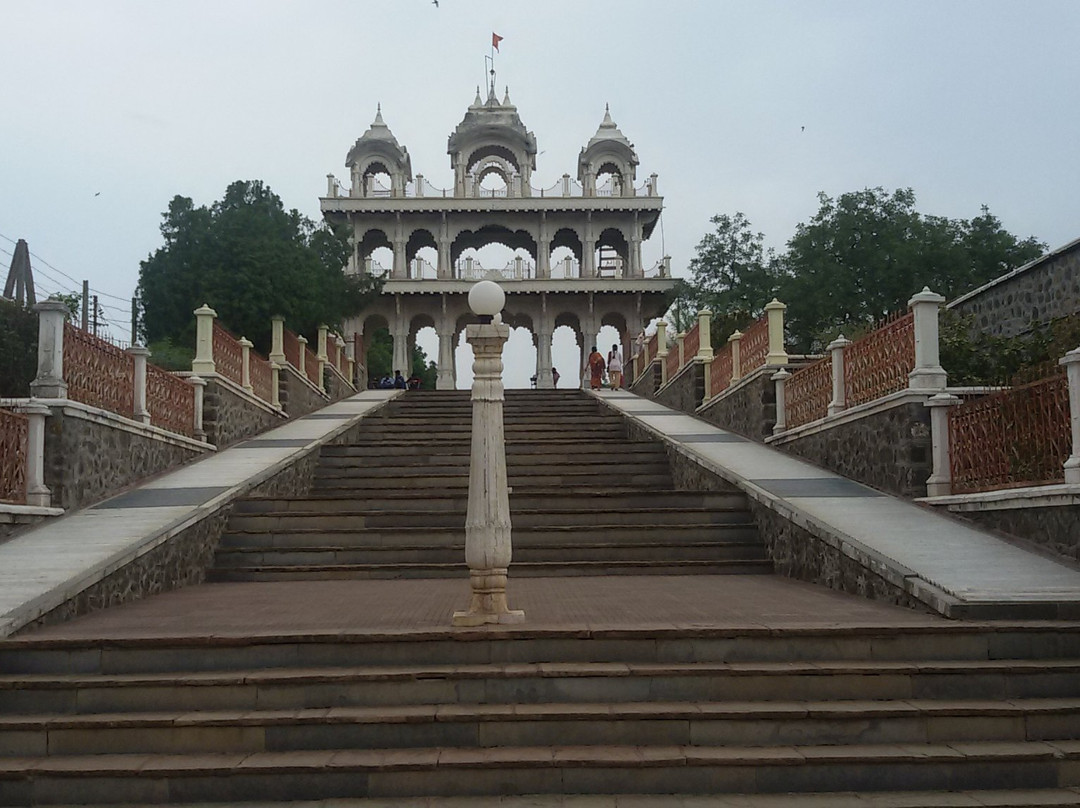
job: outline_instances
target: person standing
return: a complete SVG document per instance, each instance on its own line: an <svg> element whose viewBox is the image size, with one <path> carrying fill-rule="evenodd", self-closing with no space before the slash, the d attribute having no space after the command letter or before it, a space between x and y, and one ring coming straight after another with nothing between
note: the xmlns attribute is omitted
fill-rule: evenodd
<svg viewBox="0 0 1080 808"><path fill-rule="evenodd" d="M609 373L611 389L619 389L622 387L622 378L623 366L620 348L618 344L614 344L607 358L607 368Z"/></svg>
<svg viewBox="0 0 1080 808"><path fill-rule="evenodd" d="M592 390L598 390L602 388L603 380L603 374L606 364L603 355L598 351L596 346L592 346L591 352L588 358L588 365L590 372L590 385Z"/></svg>

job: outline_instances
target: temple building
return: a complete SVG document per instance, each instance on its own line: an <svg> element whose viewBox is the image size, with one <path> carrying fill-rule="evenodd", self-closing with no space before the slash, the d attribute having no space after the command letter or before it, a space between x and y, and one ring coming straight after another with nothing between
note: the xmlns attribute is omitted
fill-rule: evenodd
<svg viewBox="0 0 1080 808"><path fill-rule="evenodd" d="M599 128L579 153L576 182L566 173L550 188L532 185L538 152L535 134L527 129L507 93L500 102L491 86L485 102L479 93L447 141L454 181L453 189L438 189L413 171L410 155L383 120L381 106L373 123L346 154L351 186L346 190L332 174L321 207L326 220L347 226L354 246L346 272L383 275L383 295L345 325L346 334L366 335L383 326L393 338L393 366L407 372L417 331L431 326L438 335L438 388L456 388L455 348L464 326L475 319L466 303L470 286L479 279L495 279L506 292L505 323L530 331L536 350L536 381L539 388L552 388L552 335L558 327L572 328L584 361L602 326L614 327L627 357L636 334L666 309L674 285L667 256L647 268L642 261L642 243L652 236L663 207L655 172L637 184L638 155L606 110ZM514 254L504 266L481 267L475 251L493 244L502 244Z"/></svg>

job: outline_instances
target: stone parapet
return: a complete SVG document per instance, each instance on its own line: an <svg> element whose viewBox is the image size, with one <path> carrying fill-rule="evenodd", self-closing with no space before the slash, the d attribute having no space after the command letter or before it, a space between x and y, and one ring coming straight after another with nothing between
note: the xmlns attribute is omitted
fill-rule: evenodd
<svg viewBox="0 0 1080 808"><path fill-rule="evenodd" d="M204 395L203 427L209 441L220 449L278 425L284 420L284 416L265 403L249 394L241 387L225 377L215 374L207 377Z"/></svg>
<svg viewBox="0 0 1080 808"><path fill-rule="evenodd" d="M771 378L778 368L770 366L762 366L741 378L721 393L699 407L688 411L720 427L760 441L771 435L776 422L775 385Z"/></svg>
<svg viewBox="0 0 1080 808"><path fill-rule="evenodd" d="M290 363L281 367L279 375L279 396L281 405L286 415L290 418L296 418L314 411L326 405L330 399L328 395L314 386L306 376L301 374Z"/></svg>
<svg viewBox="0 0 1080 808"><path fill-rule="evenodd" d="M708 365L702 362L694 360L680 368L677 374L651 396L655 400L670 407L691 413L695 411L704 397L705 375Z"/></svg>

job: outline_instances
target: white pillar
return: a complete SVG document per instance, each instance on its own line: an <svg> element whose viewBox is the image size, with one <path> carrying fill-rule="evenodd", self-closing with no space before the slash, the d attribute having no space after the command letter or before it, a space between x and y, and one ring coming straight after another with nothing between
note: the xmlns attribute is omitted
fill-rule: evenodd
<svg viewBox="0 0 1080 808"><path fill-rule="evenodd" d="M204 406L204 392L207 382L194 374L186 379L194 388L194 434L197 439L206 443L207 436L204 430L203 422Z"/></svg>
<svg viewBox="0 0 1080 808"><path fill-rule="evenodd" d="M852 343L841 334L826 347L832 354L832 399L828 405L827 414L834 415L846 408L846 391L844 369L844 348Z"/></svg>
<svg viewBox="0 0 1080 808"><path fill-rule="evenodd" d="M732 364L732 375L729 381L729 385L736 383L741 377L741 341L743 334L738 329L730 335L728 341L731 346Z"/></svg>
<svg viewBox="0 0 1080 808"><path fill-rule="evenodd" d="M133 418L144 424L151 424L151 414L147 407L147 360L151 353L148 349L142 346L136 345L127 349L127 353L133 357L134 362L133 387L134 399Z"/></svg>
<svg viewBox="0 0 1080 808"><path fill-rule="evenodd" d="M932 472L926 483L928 496L945 496L952 493L951 467L950 458L949 408L961 403L960 399L950 394L941 393L931 397L925 402L925 406L931 409Z"/></svg>
<svg viewBox="0 0 1080 808"><path fill-rule="evenodd" d="M1066 366L1068 376L1072 449L1071 454L1064 465L1066 483L1080 483L1080 347L1068 352L1058 363Z"/></svg>
<svg viewBox="0 0 1080 808"><path fill-rule="evenodd" d="M327 347L328 331L328 326L323 324L318 327L317 338L317 353L316 357L318 361L318 387L326 393L325 378L325 368L328 363Z"/></svg>
<svg viewBox="0 0 1080 808"><path fill-rule="evenodd" d="M455 382L453 368L453 357L455 332L451 329L444 329L438 333L439 345L439 357L437 367L436 390L455 390Z"/></svg>
<svg viewBox="0 0 1080 808"><path fill-rule="evenodd" d="M764 307L767 315L768 333L768 352L765 364L771 366L788 364L788 357L784 343L784 313L787 307L775 298Z"/></svg>
<svg viewBox="0 0 1080 808"><path fill-rule="evenodd" d="M63 356L64 327L66 318L70 312L65 303L55 300L47 300L33 306L39 317L38 340L38 366L36 378L30 384L32 396L40 398L54 398L65 399L67 395L67 385L64 379Z"/></svg>
<svg viewBox="0 0 1080 808"><path fill-rule="evenodd" d="M506 467L503 415L502 351L511 331L496 313L492 322L467 325L466 337L474 352L472 399L472 432L469 492L466 521L466 562L470 571L471 596L468 610L453 613L453 626L470 626L524 622L524 611L509 609L506 590L508 568L512 558L511 525ZM491 285L478 293L470 293L470 304L482 318L490 316L493 308L501 310L504 297L501 289L493 282L480 282Z"/></svg>
<svg viewBox="0 0 1080 808"><path fill-rule="evenodd" d="M241 376L242 382L241 386L247 392L252 395L254 394L250 376L250 351L253 346L252 342L246 339L246 337L241 337L239 343L241 347L242 357L242 368Z"/></svg>
<svg viewBox="0 0 1080 808"><path fill-rule="evenodd" d="M283 365L286 361L283 347L284 339L283 335L284 327L284 317L280 316L271 317L272 333L271 349L268 358L271 362L277 362Z"/></svg>
<svg viewBox="0 0 1080 808"><path fill-rule="evenodd" d="M298 356L299 367L297 369L300 375L306 378L306 362L308 341L303 335L298 335L297 340L299 345ZM285 364L282 362L278 364Z"/></svg>
<svg viewBox="0 0 1080 808"><path fill-rule="evenodd" d="M206 304L193 312L197 319L196 330L196 354L192 364L192 371L197 374L202 373L216 373L216 367L213 356L213 324L216 317L216 312Z"/></svg>
<svg viewBox="0 0 1080 808"><path fill-rule="evenodd" d="M711 361L713 357L713 350L711 344L711 311L707 309L701 309L698 314L699 346L697 358L705 362Z"/></svg>
<svg viewBox="0 0 1080 808"><path fill-rule="evenodd" d="M552 332L542 329L537 332L537 360L536 364L537 382L536 389L554 389L552 366L553 361L551 352Z"/></svg>
<svg viewBox="0 0 1080 808"><path fill-rule="evenodd" d="M280 411L283 409L280 401L280 392L279 388L280 380L281 365L275 362L271 362L271 399L270 404L275 410Z"/></svg>
<svg viewBox="0 0 1080 808"><path fill-rule="evenodd" d="M915 356L915 367L909 375L909 388L923 390L943 390L947 382L947 372L940 366L939 353L939 330L938 317L940 305L946 301L944 297L930 291L927 286L922 291L911 298L908 303L914 314Z"/></svg>
<svg viewBox="0 0 1080 808"><path fill-rule="evenodd" d="M777 434L786 431L786 381L793 375L783 367L770 377L775 383L775 392L776 420L772 433Z"/></svg>
<svg viewBox="0 0 1080 808"><path fill-rule="evenodd" d="M26 469L26 505L48 508L51 504L51 491L44 483L44 456L45 418L51 414L51 408L31 398L29 402L13 407L13 411L27 416L28 420Z"/></svg>

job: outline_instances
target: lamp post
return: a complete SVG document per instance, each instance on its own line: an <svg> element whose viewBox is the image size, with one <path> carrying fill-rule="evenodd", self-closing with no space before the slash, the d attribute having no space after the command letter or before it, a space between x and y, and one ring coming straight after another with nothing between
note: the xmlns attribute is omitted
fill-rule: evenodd
<svg viewBox="0 0 1080 808"><path fill-rule="evenodd" d="M453 626L520 623L524 621L524 611L509 609L506 593L507 570L512 556L509 493L507 482L503 418L502 349L509 336L509 327L503 324L499 313L505 301L504 291L493 281L479 281L469 292L469 306L480 319L480 323L466 326L466 338L474 350L472 398L472 432L469 489L466 523L465 556L470 573L471 595L468 610L453 613Z"/></svg>

